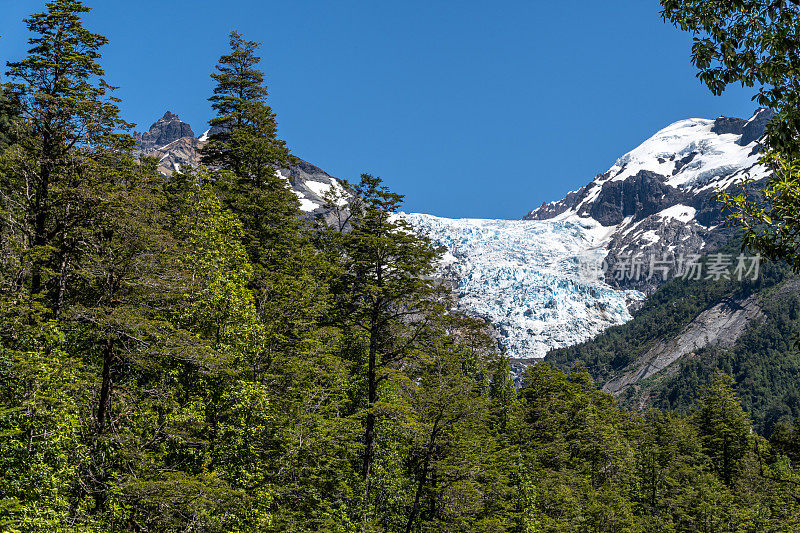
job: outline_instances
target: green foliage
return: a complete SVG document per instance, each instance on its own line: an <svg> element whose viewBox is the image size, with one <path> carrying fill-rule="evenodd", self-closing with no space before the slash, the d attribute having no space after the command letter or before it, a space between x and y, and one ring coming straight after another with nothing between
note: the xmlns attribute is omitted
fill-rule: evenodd
<svg viewBox="0 0 800 533"><path fill-rule="evenodd" d="M698 71L698 78L716 95L720 95L729 84L737 83L749 87L759 87L755 97L761 106L775 109L779 114L768 126L766 141L768 146L791 158L800 155L796 141L800 117L797 113L797 104L800 94L794 80L800 36L795 29L800 7L794 2L766 0L661 0L663 17L677 27L694 35L691 58Z"/></svg>
<svg viewBox="0 0 800 533"><path fill-rule="evenodd" d="M742 227L744 232L742 246L759 251L770 259L787 261L796 271L800 269L800 230L797 214L800 209L800 160L788 159L777 151L771 151L762 158L762 162L772 170L773 174L768 184L759 191L752 191L749 182L742 193L732 195L726 191L721 192L719 196L725 207L728 223Z"/></svg>
<svg viewBox="0 0 800 533"><path fill-rule="evenodd" d="M230 54L222 55L211 78L217 83L210 101L217 116L211 120L212 134L203 151L204 163L230 170L241 179L250 179L257 185L266 179L275 177L276 170L287 166L294 161L283 141L277 138L277 126L275 115L266 103L268 91L264 84L264 73L257 69L260 58L255 55L259 43L246 40L236 31L230 33Z"/></svg>
<svg viewBox="0 0 800 533"><path fill-rule="evenodd" d="M700 439L705 451L722 480L729 485L734 481L742 466L742 460L748 448L748 439L751 429L751 421L742 408L733 388L733 380L727 375L719 371L714 376L712 384L702 392L693 420L700 433Z"/></svg>
<svg viewBox="0 0 800 533"><path fill-rule="evenodd" d="M363 175L347 205L339 205L339 226L310 228L301 219L296 198L277 171L292 160L277 132L253 44L232 33L230 54L220 58L212 104L218 114L205 166L164 179L153 160L134 161L115 132L121 124L96 61L105 39L82 28L80 2L59 0L28 21L36 36L28 59L11 64L20 105L10 146L0 157L0 516L2 531L184 532L321 531L491 532L794 531L800 522L797 428L777 424L770 443L752 433L729 377L718 375L689 416L656 412L639 415L619 410L613 398L596 390L592 376L609 374L619 363L608 346L623 342L634 350L643 330L657 326L666 335L688 318L664 314L656 304L640 312L634 336L619 328L609 334L614 341L575 366L566 374L546 362L529 368L519 393L483 323L453 313L448 291L433 278L440 250L394 215L403 199L371 175ZM732 293L723 280L704 289L687 282L670 283L658 299L690 314ZM774 266L740 294L771 290L785 278L785 268ZM780 323L781 333L796 320L794 311ZM762 341L755 328L743 338Z"/></svg>
<svg viewBox="0 0 800 533"><path fill-rule="evenodd" d="M656 398L653 404L659 407L687 411L698 390L710 383L715 369L722 368L736 380L736 390L746 409L752 416L755 428L761 433L769 435L773 430L773 426L780 421L788 422L800 415L800 392L796 378L800 364L793 337L800 323L800 302L796 294L781 290L778 294L767 294L761 299L760 304L764 317L750 325L731 348L712 346L699 350L696 357L681 363L678 372L659 383L652 391Z"/></svg>
<svg viewBox="0 0 800 533"><path fill-rule="evenodd" d="M737 302L749 297L755 298L763 315L751 322L740 337L728 347L712 345L695 351L694 356L675 363L674 370L639 383L641 390L630 389L620 397L627 407L637 406L646 397L646 405L688 413L697 395L697 391L710 384L716 369L722 369L734 378L736 391L759 433L769 435L775 422L790 421L800 415L800 393L796 379L800 364L795 343L795 334L799 326L798 299L792 288L796 282L788 264L763 261L758 281L674 279L660 287L646 302L629 323L609 329L594 339L583 344L550 352L546 360L562 368L567 368L576 361L583 363L601 386L632 368L631 364L662 340L677 337L690 322L705 310L723 302ZM721 249L723 253L734 253L736 249L732 243Z"/></svg>

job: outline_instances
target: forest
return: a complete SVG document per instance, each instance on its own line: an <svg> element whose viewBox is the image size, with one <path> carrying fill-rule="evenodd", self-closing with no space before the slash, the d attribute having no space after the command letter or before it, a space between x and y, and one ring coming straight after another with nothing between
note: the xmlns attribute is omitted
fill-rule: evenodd
<svg viewBox="0 0 800 533"><path fill-rule="evenodd" d="M479 320L453 313L450 290L433 276L443 250L395 217L404 198L367 173L346 187L347 207L333 191L328 199L336 224L302 217L297 198L276 171L292 164L295 156L279 137L255 43L232 31L229 48L209 70L214 82L212 132L199 167L163 177L155 159L134 157L134 141L101 65L106 38L83 26L86 7L80 0L54 0L25 20L31 35L28 55L8 63L0 101L0 530L8 532L395 532L792 532L800 530L800 428L785 423L760 433L743 407L734 380L718 369L684 409L629 412L598 390L583 363L560 369L543 362L527 369L520 389L515 388L508 362ZM755 227L744 239L779 254L791 248L781 237L760 241ZM742 199L739 213L744 221L750 206Z"/></svg>

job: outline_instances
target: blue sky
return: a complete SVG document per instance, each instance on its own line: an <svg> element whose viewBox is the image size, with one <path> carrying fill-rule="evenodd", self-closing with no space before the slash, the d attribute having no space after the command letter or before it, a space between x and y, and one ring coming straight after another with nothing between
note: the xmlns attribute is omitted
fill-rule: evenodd
<svg viewBox="0 0 800 533"><path fill-rule="evenodd" d="M118 86L125 118L145 129L169 108L200 133L210 115L211 69L227 48L227 33L233 28L262 43L262 61L281 134L295 154L339 177L355 180L362 171L379 175L396 191L406 195L406 210L452 217L518 218L544 201L556 200L608 168L615 159L669 123L686 117L749 116L756 106L749 100L753 90L734 88L717 98L698 82L689 60L691 38L661 21L658 0L572 1L513 0L444 2L407 0L403 2L296 0L140 0L133 2L88 0L93 12L86 17L86 26L110 38L103 60L109 82ZM0 61L18 59L25 54L27 33L20 19L43 8L42 0L0 0Z"/></svg>

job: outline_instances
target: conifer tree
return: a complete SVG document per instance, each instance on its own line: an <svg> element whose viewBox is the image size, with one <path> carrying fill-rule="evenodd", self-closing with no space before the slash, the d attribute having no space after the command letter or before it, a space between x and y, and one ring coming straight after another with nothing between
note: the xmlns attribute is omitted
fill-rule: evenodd
<svg viewBox="0 0 800 533"><path fill-rule="evenodd" d="M752 424L747 414L743 411L740 402L733 389L733 379L718 370L710 386L707 387L698 402L698 408L694 415L694 421L699 430L704 448L720 478L729 485L733 482L741 467L741 462L748 448L748 441Z"/></svg>
<svg viewBox="0 0 800 533"><path fill-rule="evenodd" d="M243 221L245 232L245 245L255 267L272 268L295 251L300 212L298 200L288 187L285 179L278 172L295 162L284 142L277 137L277 125L274 113L266 103L267 89L264 85L264 73L257 69L260 58L254 55L259 43L244 40L240 33L230 32L230 53L222 56L211 77L217 84L210 100L217 116L209 121L212 131L207 145L202 148L203 162L211 167L230 171L217 177L229 206Z"/></svg>
<svg viewBox="0 0 800 533"><path fill-rule="evenodd" d="M302 324L313 322L311 316L317 313L321 278L314 272L316 259L302 224L298 200L279 171L295 162L283 141L277 138L277 126L274 114L266 103L267 89L263 84L264 74L256 68L260 58L254 55L258 44L244 39L237 32L230 32L231 53L222 56L212 77L217 83L210 101L218 116L210 121L213 133L203 151L203 161L217 170L214 181L226 204L244 225L242 241L254 270L251 287L256 297L257 308L275 343L268 351L275 353L286 347L285 343L301 334Z"/></svg>
<svg viewBox="0 0 800 533"><path fill-rule="evenodd" d="M229 40L230 54L222 55L211 78L216 82L213 96L209 99L217 116L208 121L212 128L208 144L203 149L203 162L209 165L230 170L243 179L250 178L255 185L265 185L278 169L287 167L294 161L284 142L277 137L277 124L274 112L266 103L268 93L263 72L257 68L261 58L255 55L259 43L245 40L239 32L231 31Z"/></svg>
<svg viewBox="0 0 800 533"><path fill-rule="evenodd" d="M56 285L62 283L67 274L57 264L65 260L63 232L80 220L82 213L71 194L75 189L68 186L78 178L87 158L130 146L133 139L116 134L118 129L130 126L120 118L115 99L107 94L112 88L102 78L104 72L98 61L101 57L99 51L107 42L107 38L83 28L81 16L90 10L78 0L55 0L46 4L47 10L24 19L28 29L35 35L28 41L32 47L23 60L8 63L10 81L4 88L19 105L20 118L25 122L26 135L17 140L17 149L11 153L10 171L4 177L13 183L4 184L4 190L27 191L14 203L21 206L20 223L24 223L31 262L29 291L36 297L47 288L50 309L55 308Z"/></svg>
<svg viewBox="0 0 800 533"><path fill-rule="evenodd" d="M379 385L389 378L390 371L412 354L420 338L432 322L432 317L442 311L439 288L430 278L440 251L429 239L416 235L406 223L396 217L403 197L389 191L378 178L363 173L360 184L356 188L356 201L352 203L351 231L340 234L344 276L335 291L339 296L339 310L344 324L355 331L363 340L365 347L365 415L361 474L365 484L365 500L369 500L375 441L375 432L378 415Z"/></svg>

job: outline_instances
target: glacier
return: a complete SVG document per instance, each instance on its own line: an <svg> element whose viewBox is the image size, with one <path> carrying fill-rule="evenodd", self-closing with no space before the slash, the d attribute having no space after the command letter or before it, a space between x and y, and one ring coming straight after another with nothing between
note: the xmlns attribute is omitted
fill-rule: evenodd
<svg viewBox="0 0 800 533"><path fill-rule="evenodd" d="M401 217L418 232L426 235L448 249L439 267L443 277L454 281L457 293L457 309L467 314L484 318L493 325L508 356L516 361L531 362L542 359L550 349L573 345L588 340L607 328L630 321L629 303L645 298L641 292L630 290L617 290L605 283L602 269L609 237L616 228L602 226L594 220L574 217L568 220L546 221L472 219L449 219L426 214L402 213Z"/></svg>

